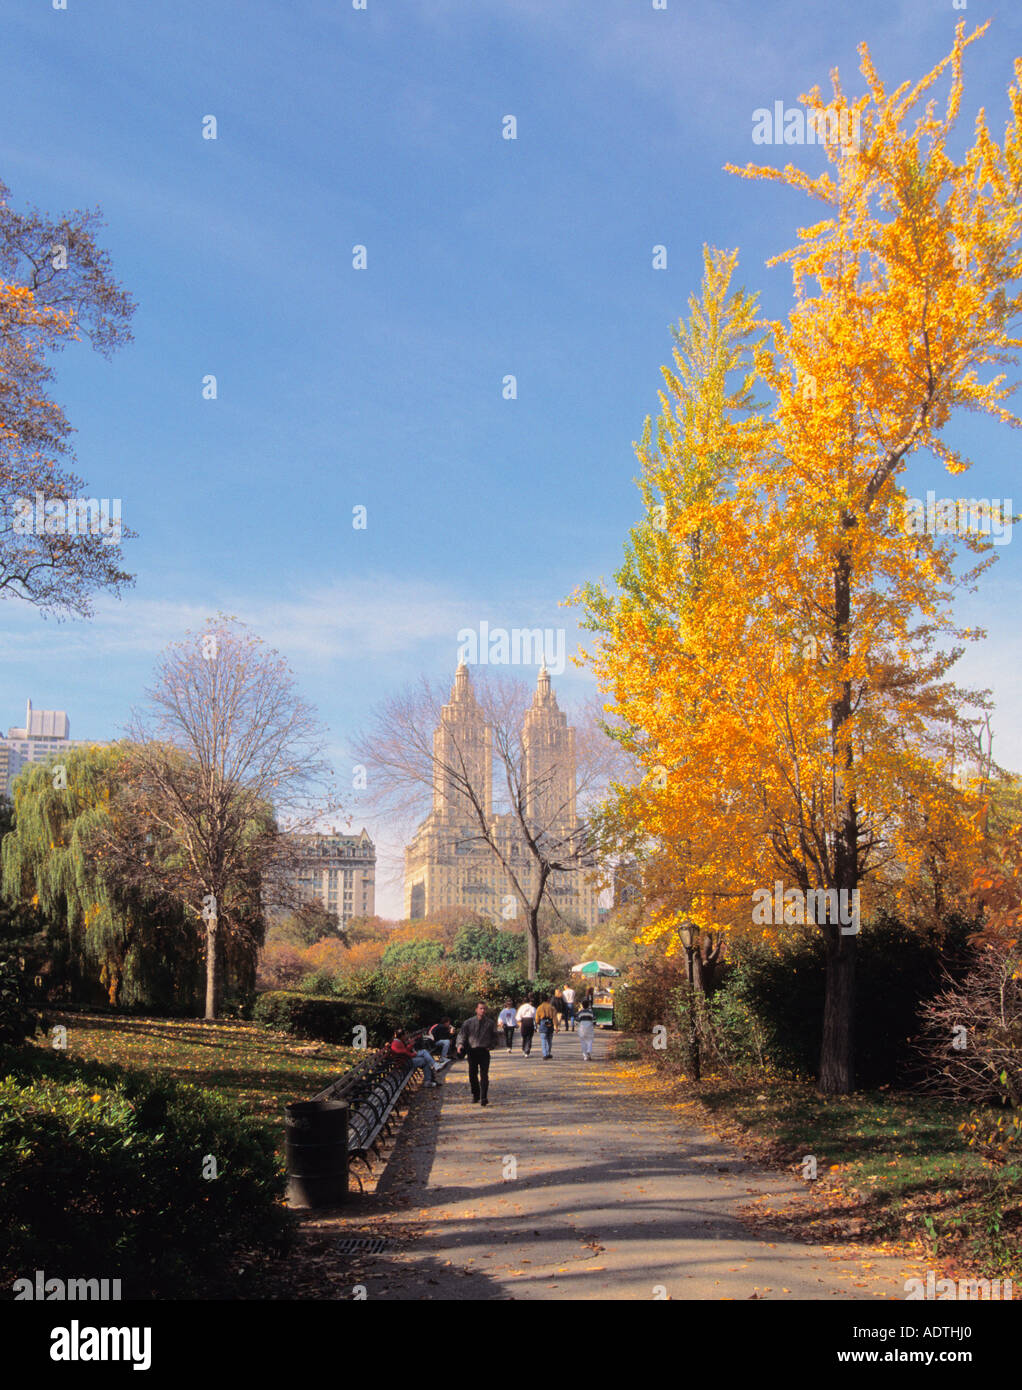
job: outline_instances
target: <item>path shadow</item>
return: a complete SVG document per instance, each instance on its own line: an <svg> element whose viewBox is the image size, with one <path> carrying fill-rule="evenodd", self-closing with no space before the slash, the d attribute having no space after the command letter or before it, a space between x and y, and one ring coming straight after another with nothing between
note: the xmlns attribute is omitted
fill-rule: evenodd
<svg viewBox="0 0 1022 1390"><path fill-rule="evenodd" d="M383 1210L396 1204L391 1199L409 1187L416 1189L418 1203L425 1194L436 1157L446 1087L442 1085L434 1089L421 1088L412 1096L410 1104L396 1131L393 1144L383 1156L383 1167L379 1170L372 1196L374 1209Z"/></svg>

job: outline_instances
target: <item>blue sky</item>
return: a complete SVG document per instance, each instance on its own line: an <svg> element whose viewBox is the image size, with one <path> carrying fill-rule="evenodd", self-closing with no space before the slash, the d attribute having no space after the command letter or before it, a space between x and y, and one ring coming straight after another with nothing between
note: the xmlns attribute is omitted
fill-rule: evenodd
<svg viewBox="0 0 1022 1390"><path fill-rule="evenodd" d="M865 38L889 83L920 76L949 48L956 20L995 22L967 57L964 133L981 103L1001 129L1014 54L1022 53L1022 12L1013 4L954 11L949 0L810 5L736 0L598 0L390 0L266 3L180 0L165 6L73 0L60 12L40 0L9 0L0 9L5 52L0 171L19 206L101 206L117 274L139 303L133 345L108 362L78 346L58 358L59 396L77 430L78 469L93 496L121 497L124 518L140 535L125 550L138 584L120 601L100 599L94 621L57 624L12 601L0 606L0 725L20 724L25 702L69 711L74 737L117 737L164 646L220 609L237 615L290 658L300 688L324 718L342 782L350 769L346 745L374 702L422 672L439 678L452 669L462 626L567 626L573 645L573 618L557 603L581 581L612 573L639 508L632 443L655 402L671 333L700 277L703 242L741 249L740 278L778 316L790 303L789 273L763 265L810 216L798 194L726 175L722 166L792 153L751 145L752 111L780 99L788 106L838 65L847 90L861 90L855 46ZM962 665L963 676L992 685L998 700L997 752L1022 768L1017 634L1022 565L1016 541L961 612L991 635ZM967 492L1021 500L1014 434L973 424L956 432L978 459ZM958 495L933 464L919 459L908 476L919 494ZM571 671L556 685L568 702L592 688ZM353 245L367 246L368 269L352 270ZM500 138L504 115L517 117L518 140ZM205 374L217 375L218 400L202 399ZM654 245L667 246L667 270L652 270ZM368 508L367 529L352 529L352 506ZM518 399L502 399L504 375L517 377ZM204 116L216 115L218 139L202 139ZM382 909L398 911L396 891L383 888Z"/></svg>

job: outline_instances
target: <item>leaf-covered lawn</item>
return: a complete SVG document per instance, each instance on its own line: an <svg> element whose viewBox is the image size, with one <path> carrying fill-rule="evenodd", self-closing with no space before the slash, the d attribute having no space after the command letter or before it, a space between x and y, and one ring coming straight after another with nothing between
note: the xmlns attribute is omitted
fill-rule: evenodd
<svg viewBox="0 0 1022 1390"><path fill-rule="evenodd" d="M238 1102L245 1111L266 1124L283 1154L283 1108L289 1101L311 1097L331 1080L365 1057L365 1052L326 1043L314 1044L271 1032L258 1025L239 1021L122 1017L70 1012L53 1014L50 1021L67 1027L67 1055L167 1075L174 1079L208 1087ZM37 1041L35 1045L48 1050L50 1035Z"/></svg>

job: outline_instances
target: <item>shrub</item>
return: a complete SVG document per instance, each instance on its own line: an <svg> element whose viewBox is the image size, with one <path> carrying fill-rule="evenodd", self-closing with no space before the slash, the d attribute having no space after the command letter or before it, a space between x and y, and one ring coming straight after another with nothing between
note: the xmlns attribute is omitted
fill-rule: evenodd
<svg viewBox="0 0 1022 1390"><path fill-rule="evenodd" d="M366 1026L369 1044L381 1045L389 1041L396 1027L405 1026L386 1004L283 991L269 991L258 996L253 1012L253 1020L294 1036L351 1046L355 1026Z"/></svg>
<svg viewBox="0 0 1022 1390"><path fill-rule="evenodd" d="M649 1033L656 1024L665 1024L675 1011L674 992L684 988L687 977L684 956L666 957L651 955L630 970L627 989L619 989L615 996L615 1024L624 1030Z"/></svg>
<svg viewBox="0 0 1022 1390"><path fill-rule="evenodd" d="M31 1000L23 971L14 957L0 954L0 1044L11 1044L16 1045L33 1036L40 1027L41 1017Z"/></svg>
<svg viewBox="0 0 1022 1390"><path fill-rule="evenodd" d="M447 1015L458 1023L469 1016L480 999L496 1010L508 996L519 1003L529 992L552 993L554 986L549 980L539 980L533 984L514 972L497 972L486 963L441 961L432 966L403 965L331 975L323 971L305 978L296 991L272 990L259 995L252 1014L255 1021L298 1036L351 1045L353 1028L360 1023L368 1028L370 1043L387 1042L397 1026L412 1030L426 1028Z"/></svg>
<svg viewBox="0 0 1022 1390"><path fill-rule="evenodd" d="M541 974L533 981L529 981L523 969L508 968L495 971L492 989L485 997L491 1002L502 1005L505 999L509 997L517 1004L521 1003L527 996L533 993L542 998L548 998L557 986L555 980L548 974Z"/></svg>
<svg viewBox="0 0 1022 1390"><path fill-rule="evenodd" d="M744 966L732 967L728 987L717 991L706 1003L705 1017L707 1024L705 1040L716 1058L727 1068L765 1067L766 1032L749 1001L749 987L744 975Z"/></svg>
<svg viewBox="0 0 1022 1390"><path fill-rule="evenodd" d="M325 997L336 996L342 993L340 986L340 978L328 969L318 969L305 974L296 985L296 989L303 994L312 996Z"/></svg>
<svg viewBox="0 0 1022 1390"><path fill-rule="evenodd" d="M430 1026L444 1016L450 1016L457 1024L472 1010L464 1000L437 992L400 987L396 987L385 996L385 1006L395 1021L395 1025L414 1030Z"/></svg>
<svg viewBox="0 0 1022 1390"><path fill-rule="evenodd" d="M856 971L856 1078L861 1087L889 1083L907 1075L921 1007L937 988L946 970L961 976L969 960L966 941L973 924L956 917L949 920L943 934L916 931L887 916L863 927L858 940ZM820 933L787 941L778 948L740 942L734 943L722 993L716 997L711 1010L721 1053L749 1057L761 1047L766 1060L781 1068L814 1077L817 1072L822 1026L825 980L824 944Z"/></svg>
<svg viewBox="0 0 1022 1390"><path fill-rule="evenodd" d="M1016 1187L1022 1176L1022 1111L1014 1110L998 1113L989 1111L972 1113L968 1120L959 1125L959 1131L970 1147L974 1147L993 1167L1005 1169L1010 1163Z"/></svg>
<svg viewBox="0 0 1022 1390"><path fill-rule="evenodd" d="M402 942L388 945L382 956L382 966L389 967L406 964L430 965L438 963L444 958L445 948L441 942L430 940L419 940Z"/></svg>
<svg viewBox="0 0 1022 1390"><path fill-rule="evenodd" d="M270 940L263 949L258 963L257 982L261 989L284 989L294 986L309 972L303 951L293 942L282 940Z"/></svg>
<svg viewBox="0 0 1022 1390"><path fill-rule="evenodd" d="M335 975L341 971L348 965L351 952L340 939L326 937L303 951L301 957L305 967L314 971L320 970Z"/></svg>
<svg viewBox="0 0 1022 1390"><path fill-rule="evenodd" d="M41 991L32 983L33 979L43 984L44 959L40 944L44 941L42 918L30 904L0 902L0 1044L17 1045L36 1034L42 1021L38 1006L41 1001ZM0 824L5 807L4 799L0 796Z"/></svg>
<svg viewBox="0 0 1022 1390"><path fill-rule="evenodd" d="M197 1297L231 1282L230 1272L240 1248L283 1246L289 1224L281 1203L284 1182L270 1138L230 1101L196 1087L121 1069L23 1050L7 1060L9 1074L0 1080L0 1223L6 1231L11 1273L16 1276L40 1268L74 1276L121 1278L124 1298ZM203 1178L203 1163L215 1157L217 1177Z"/></svg>
<svg viewBox="0 0 1022 1390"><path fill-rule="evenodd" d="M338 915L328 909L316 899L302 905L283 919L275 922L270 931L268 939L292 944L300 948L309 947L326 938L340 941L342 937Z"/></svg>
<svg viewBox="0 0 1022 1390"><path fill-rule="evenodd" d="M482 963L462 963L442 961L430 966L417 966L411 963L343 974L335 980L335 989L346 999L385 1003L401 1026L414 1028L434 1023L438 1016L467 1017L480 998L489 1003L496 1003L499 987L492 968Z"/></svg>
<svg viewBox="0 0 1022 1390"><path fill-rule="evenodd" d="M926 1083L930 1089L964 1100L1006 1105L1022 1112L1022 953L1017 946L988 947L960 982L932 998L923 1009L923 1029L919 1050L926 1067Z"/></svg>
<svg viewBox="0 0 1022 1390"><path fill-rule="evenodd" d="M523 932L478 925L466 925L461 928L447 952L448 958L455 961L483 961L495 967L509 969L520 974L525 974L526 950L526 940Z"/></svg>
<svg viewBox="0 0 1022 1390"><path fill-rule="evenodd" d="M344 962L344 968L348 971L372 970L379 965L385 950L385 944L381 941L373 940L359 941L355 940L347 951Z"/></svg>

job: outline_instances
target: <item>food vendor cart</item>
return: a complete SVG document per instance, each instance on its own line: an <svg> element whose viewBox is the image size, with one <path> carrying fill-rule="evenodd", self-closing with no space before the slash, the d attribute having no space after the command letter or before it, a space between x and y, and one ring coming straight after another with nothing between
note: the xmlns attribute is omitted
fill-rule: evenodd
<svg viewBox="0 0 1022 1390"><path fill-rule="evenodd" d="M613 966L598 960L592 960L572 967L572 973L590 977L594 993L593 998L593 1007L594 1019L597 1026L614 1028L614 989L608 982L610 978L619 976L620 972Z"/></svg>

